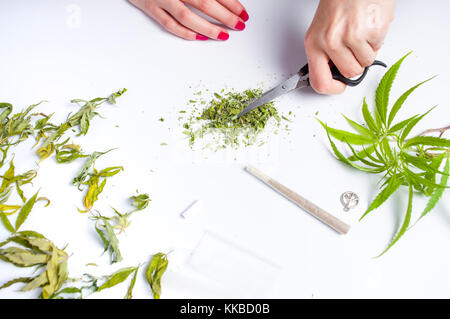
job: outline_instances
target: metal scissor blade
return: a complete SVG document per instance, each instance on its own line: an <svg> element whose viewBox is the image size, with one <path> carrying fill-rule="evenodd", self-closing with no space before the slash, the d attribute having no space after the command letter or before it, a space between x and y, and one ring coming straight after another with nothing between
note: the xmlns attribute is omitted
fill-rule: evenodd
<svg viewBox="0 0 450 319"><path fill-rule="evenodd" d="M284 82L268 91L262 94L260 98L257 99L250 102L245 108L238 116L239 117L246 114L251 111L258 107L267 103L297 88L308 85L306 81L301 74L297 73Z"/></svg>

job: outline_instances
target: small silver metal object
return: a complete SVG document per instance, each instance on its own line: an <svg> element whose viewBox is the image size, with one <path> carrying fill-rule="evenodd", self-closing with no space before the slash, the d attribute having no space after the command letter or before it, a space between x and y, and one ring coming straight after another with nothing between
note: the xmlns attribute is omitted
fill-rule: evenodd
<svg viewBox="0 0 450 319"><path fill-rule="evenodd" d="M357 206L359 202L359 198L354 192L348 191L342 194L340 199L342 204L344 207L344 211L348 211L352 208L356 207Z"/></svg>

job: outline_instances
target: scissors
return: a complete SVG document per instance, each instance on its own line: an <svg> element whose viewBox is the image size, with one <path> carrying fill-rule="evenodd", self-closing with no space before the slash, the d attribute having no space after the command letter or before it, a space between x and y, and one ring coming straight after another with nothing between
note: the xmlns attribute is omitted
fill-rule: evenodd
<svg viewBox="0 0 450 319"><path fill-rule="evenodd" d="M261 95L258 99L251 101L238 116L239 117L246 114L254 109L271 101L293 90L308 87L310 86L309 75L309 67L307 63L294 75L282 83ZM364 71L360 77L356 79L350 79L343 76L334 64L330 68L333 79L340 81L349 86L356 86L361 83L367 74L370 67L377 65L387 67L387 65L381 61L375 60L372 65L365 68Z"/></svg>

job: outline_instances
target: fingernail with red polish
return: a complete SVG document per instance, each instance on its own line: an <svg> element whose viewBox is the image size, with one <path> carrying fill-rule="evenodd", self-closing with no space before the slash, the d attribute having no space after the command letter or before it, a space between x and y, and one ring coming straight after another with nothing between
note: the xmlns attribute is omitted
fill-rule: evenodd
<svg viewBox="0 0 450 319"><path fill-rule="evenodd" d="M226 40L229 38L229 34L224 32L220 32L217 38L217 39L225 41Z"/></svg>
<svg viewBox="0 0 450 319"><path fill-rule="evenodd" d="M207 38L206 36L199 34L196 35L196 40L204 41L208 40L208 36Z"/></svg>
<svg viewBox="0 0 450 319"><path fill-rule="evenodd" d="M235 27L235 29L240 30L241 30L241 31L245 29L246 26L245 23L244 23L240 21L238 21Z"/></svg>
<svg viewBox="0 0 450 319"><path fill-rule="evenodd" d="M249 18L249 16L247 12L245 11L247 10L243 10L239 16L243 21L247 21Z"/></svg>

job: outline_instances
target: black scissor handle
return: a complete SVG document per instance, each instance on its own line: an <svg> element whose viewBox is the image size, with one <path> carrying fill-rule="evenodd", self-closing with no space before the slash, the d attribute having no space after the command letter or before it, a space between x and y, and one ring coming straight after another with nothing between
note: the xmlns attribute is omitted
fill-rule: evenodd
<svg viewBox="0 0 450 319"><path fill-rule="evenodd" d="M330 67L333 79L340 81L349 86L356 86L361 83L367 74L370 67L377 65L385 67L387 67L387 65L379 60L375 60L371 65L365 68L363 73L359 78L355 79L350 79L343 76L338 69L334 64ZM306 65L301 68L299 72L303 76L308 74L309 72L309 67L307 63Z"/></svg>

